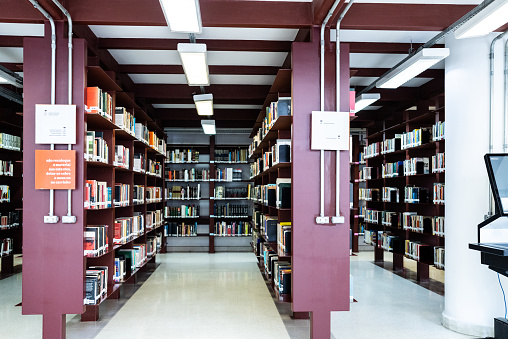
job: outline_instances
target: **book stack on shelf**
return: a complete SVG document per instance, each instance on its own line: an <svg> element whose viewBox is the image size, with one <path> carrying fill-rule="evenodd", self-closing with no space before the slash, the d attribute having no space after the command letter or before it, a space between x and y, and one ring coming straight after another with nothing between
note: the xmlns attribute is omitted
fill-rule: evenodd
<svg viewBox="0 0 508 339"><path fill-rule="evenodd" d="M429 280L428 265L434 266L433 255L441 252L433 249L444 247L444 151L444 109L421 112L406 111L395 114L396 118L373 124L367 131L368 144L363 150L366 166L362 173L366 187L358 187L358 200L366 202L366 210L360 209L365 216L365 242L374 244L375 261L383 261L383 251L393 252L394 269L404 268L404 257L417 261L418 280ZM380 178L369 177L367 171L374 173L380 171ZM390 246L394 239L405 246ZM442 264L435 267L443 268Z"/></svg>
<svg viewBox="0 0 508 339"><path fill-rule="evenodd" d="M118 299L121 284L136 278L136 272L149 262L155 262L156 251L165 251L165 240L160 236L164 221L163 195L165 188L163 176L166 151L165 134L128 94L124 93L112 77L98 66L88 66L88 74L85 100L86 110L84 125L86 129L85 150L85 177L84 218L88 223L84 228L84 260L87 271L86 282L86 310L82 317L82 321L99 320L99 305L108 298ZM148 248L153 255L148 257Z"/></svg>
<svg viewBox="0 0 508 339"><path fill-rule="evenodd" d="M291 198L292 192L291 188L292 144L291 134L292 116L292 101L290 97L280 94L277 100L268 102L258 119L259 124L254 127L251 135L253 139L249 149L249 153L251 161L250 176L255 182L250 188L249 197L254 203L252 229L252 240L254 252L260 260L259 264L264 276L280 302L291 302L291 257L292 253L291 238Z"/></svg>

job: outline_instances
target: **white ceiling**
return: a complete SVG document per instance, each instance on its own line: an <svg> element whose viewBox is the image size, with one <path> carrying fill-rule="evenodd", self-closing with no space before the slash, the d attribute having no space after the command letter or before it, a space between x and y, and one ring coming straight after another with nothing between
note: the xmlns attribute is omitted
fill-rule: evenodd
<svg viewBox="0 0 508 339"><path fill-rule="evenodd" d="M260 28L241 28L235 27L231 28L217 27L203 27L203 32L195 35L197 39L210 39L233 40L259 40L282 41L293 41L299 31L296 29ZM104 26L90 25L89 27L98 38L144 38L179 39L188 39L188 34L182 33L172 33L167 26Z"/></svg>
<svg viewBox="0 0 508 339"><path fill-rule="evenodd" d="M222 75L210 74L210 84L235 84L266 85L272 85L275 79L275 75ZM134 83L141 84L188 84L184 74L129 74Z"/></svg>

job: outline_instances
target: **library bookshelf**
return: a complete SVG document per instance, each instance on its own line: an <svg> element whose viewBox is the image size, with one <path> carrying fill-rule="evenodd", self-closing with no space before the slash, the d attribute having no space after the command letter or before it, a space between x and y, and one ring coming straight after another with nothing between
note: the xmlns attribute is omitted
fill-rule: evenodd
<svg viewBox="0 0 508 339"><path fill-rule="evenodd" d="M444 131L444 107L423 111L404 111L397 120L385 121L368 129L367 138L367 145L363 151L366 162L362 175L367 188L359 188L360 200L366 201L365 218L365 241L374 245L375 262L383 262L383 251L393 252L393 270L404 269L404 258L415 260L417 264L417 280L424 281L429 279L429 267L434 266L439 269L444 269L444 150L445 146Z"/></svg>
<svg viewBox="0 0 508 339"><path fill-rule="evenodd" d="M21 218L22 214L22 145L21 141L22 133L22 119L21 115L15 113L14 108L8 107L0 108L0 189L1 193L0 198L0 256L1 274L6 275L14 272L14 257L22 253L22 222Z"/></svg>
<svg viewBox="0 0 508 339"><path fill-rule="evenodd" d="M245 241L241 241L251 236L250 223L251 217L251 203L248 195L250 186L252 182L248 175L249 164L246 147L238 144L216 144L216 136L210 136L198 144L188 143L184 144L168 143L167 158L165 176L167 197L165 207L165 216L167 223L164 234L167 238L167 248L171 251L207 251L211 253L224 250L243 250Z"/></svg>
<svg viewBox="0 0 508 339"><path fill-rule="evenodd" d="M249 154L252 161L250 173L254 182L250 195L254 203L252 226L253 230L252 248L258 260L258 264L263 276L272 290L275 297L279 302L292 303L291 287L292 242L291 175L292 177L291 144L292 113L291 108L291 70L279 70L271 89L251 134L253 140L249 150ZM305 319L308 315L301 313L299 317Z"/></svg>
<svg viewBox="0 0 508 339"><path fill-rule="evenodd" d="M98 66L88 66L87 88L100 88L103 92L102 97L108 96L112 103L107 107L102 107L96 112L88 105L84 108L90 111L84 115L87 135L85 150L85 164L84 173L86 180L84 208L85 234L95 225L106 225L106 240L85 252L85 268L107 266L108 270L107 290L103 292L95 303L87 304L85 312L81 316L82 321L94 321L99 319L99 305L108 298L115 299L120 298L120 285L135 282L137 273L149 263L154 263L156 254L165 250L163 232L164 179L165 137L163 132L135 102L132 96L121 91L112 77ZM98 187L107 190L107 194L105 201L94 191ZM130 258L128 252L136 252L136 257ZM84 238L86 246L88 238ZM92 94L89 89L86 94Z"/></svg>

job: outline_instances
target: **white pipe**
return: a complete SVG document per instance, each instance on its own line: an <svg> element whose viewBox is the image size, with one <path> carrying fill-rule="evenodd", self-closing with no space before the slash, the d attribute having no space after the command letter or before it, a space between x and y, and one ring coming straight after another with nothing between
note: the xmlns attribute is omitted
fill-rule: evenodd
<svg viewBox="0 0 508 339"><path fill-rule="evenodd" d="M508 125L507 127L508 119L508 40L506 40L505 45L505 58L504 81L504 112L503 119L504 117L503 144L503 153L506 153L508 149L508 142L507 137Z"/></svg>
<svg viewBox="0 0 508 339"><path fill-rule="evenodd" d="M59 1L53 0L53 4L54 2L64 14L67 18L68 22L68 104L72 106L72 84L73 86L72 79L72 57L73 53L72 32L72 20L70 15L66 9L61 5ZM68 189L67 192L67 216L72 216L72 190ZM72 144L68 144L68 150L72 150Z"/></svg>
<svg viewBox="0 0 508 339"><path fill-rule="evenodd" d="M324 58L325 36L324 38L325 27L341 0L336 0L333 5L330 9L321 26L320 35L320 111L324 111L324 74L325 62ZM320 173L320 185L321 189L320 196L320 217L324 217L324 154L324 150L320 150L320 164L321 168Z"/></svg>
<svg viewBox="0 0 508 339"><path fill-rule="evenodd" d="M350 0L348 4L337 20L336 29L336 111L339 112L341 111L340 104L341 85L340 83L341 79L340 64L341 53L340 46L340 25L345 15L353 4L354 0ZM337 218L341 216L340 209L340 151L336 151L336 196L335 217Z"/></svg>
<svg viewBox="0 0 508 339"><path fill-rule="evenodd" d="M41 12L49 21L51 26L51 52L52 50L51 59L51 104L54 105L55 103L55 94L56 88L55 84L56 72L56 33L54 21L52 17L42 8L36 0L29 0L35 8ZM50 207L49 216L52 217L54 216L54 190L50 188ZM50 150L54 150L54 144L50 144Z"/></svg>

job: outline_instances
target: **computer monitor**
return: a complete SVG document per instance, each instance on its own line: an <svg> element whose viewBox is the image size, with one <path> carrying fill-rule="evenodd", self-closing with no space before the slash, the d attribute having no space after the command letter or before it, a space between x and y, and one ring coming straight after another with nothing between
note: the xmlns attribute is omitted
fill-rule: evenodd
<svg viewBox="0 0 508 339"><path fill-rule="evenodd" d="M508 215L508 154L485 154L485 160L490 183L492 190L496 206L496 213L503 215Z"/></svg>

